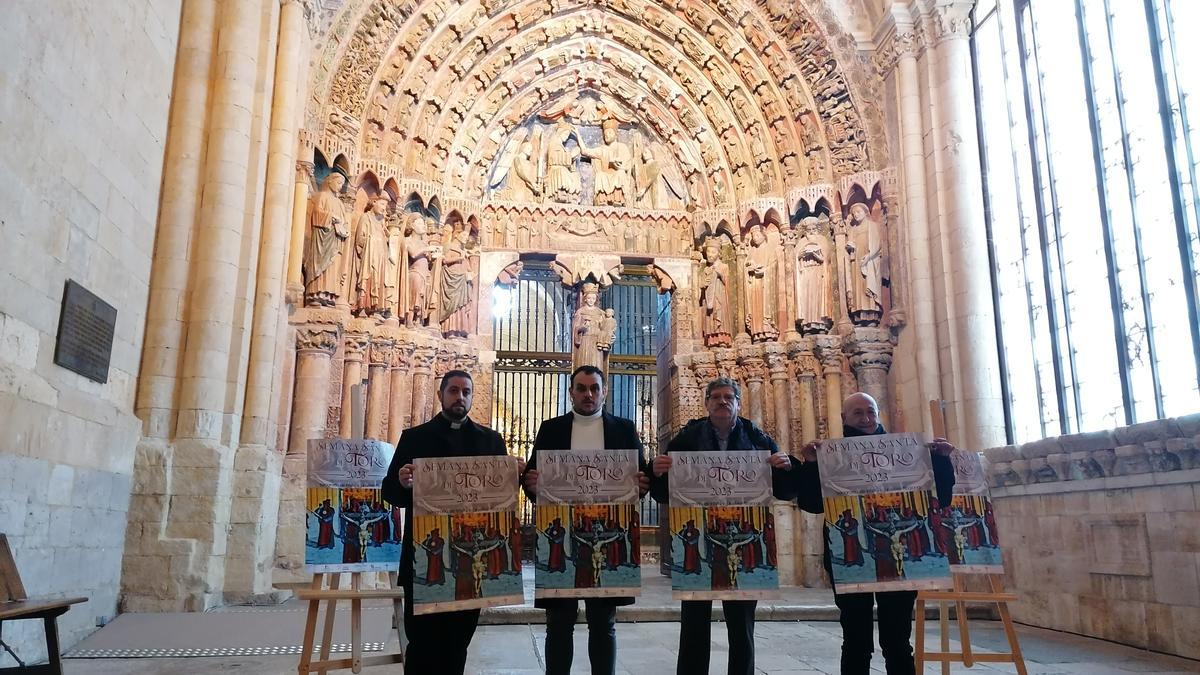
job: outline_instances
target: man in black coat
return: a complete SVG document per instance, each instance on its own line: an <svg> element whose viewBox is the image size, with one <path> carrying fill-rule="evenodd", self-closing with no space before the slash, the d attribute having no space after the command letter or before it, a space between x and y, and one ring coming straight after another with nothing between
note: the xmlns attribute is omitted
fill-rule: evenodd
<svg viewBox="0 0 1200 675"><path fill-rule="evenodd" d="M476 424L467 417L472 405L473 385L470 373L454 369L443 376L439 389L441 412L427 423L404 430L382 485L383 498L405 509L402 550L398 576L406 594L404 613L405 630L409 643L405 656L405 671L413 673L464 673L468 648L477 626L480 610L414 615L412 606L414 562L414 547L412 537L412 495L414 460L418 458L468 456L508 455L502 436L493 430ZM519 470L524 470L524 461L519 459Z"/></svg>
<svg viewBox="0 0 1200 675"><path fill-rule="evenodd" d="M686 451L767 450L771 453L769 462L772 467L773 489L775 498L789 500L794 498L793 482L787 475L793 465L789 457L780 451L773 439L747 419L738 416L740 405L740 388L737 381L720 376L707 384L705 394L705 406L710 416L689 422L670 442L665 452L655 458L652 465L651 494L660 503L669 505L669 483L668 472L672 463L671 453ZM696 601L681 602L681 627L677 668L678 675L709 673L712 601ZM751 675L755 672L754 641L755 600L725 601L721 602L729 641L728 675Z"/></svg>
<svg viewBox="0 0 1200 675"><path fill-rule="evenodd" d="M835 585L835 602L841 611L840 620L843 631L841 671L844 675L867 675L874 647L872 607L878 605L879 642L885 661L886 672L890 675L910 675L916 672L911 644L912 620L917 591L838 593ZM820 480L816 462L818 441L804 445L794 473L798 505L804 510L813 513L824 513ZM878 405L871 396L860 392L851 395L844 400L842 408L843 436L848 437L885 434L887 430L878 422ZM953 494L954 472L949 456L955 447L940 437L929 444L939 504L949 504ZM829 542L830 533L827 526L824 530L824 566L832 581L832 561Z"/></svg>
<svg viewBox="0 0 1200 675"><path fill-rule="evenodd" d="M530 499L536 501L538 479L537 454L539 450L578 449L637 449L640 491L643 495L650 489L643 446L633 421L603 412L605 381L603 372L594 366L584 365L573 371L570 381L572 412L545 421L540 425L523 479L525 490ZM585 598L585 611L589 632L589 656L593 675L611 675L615 672L616 638L615 634L616 606L633 604L634 597L614 598ZM546 675L569 675L573 658L573 631L578 611L578 599L536 599L535 606L546 610Z"/></svg>

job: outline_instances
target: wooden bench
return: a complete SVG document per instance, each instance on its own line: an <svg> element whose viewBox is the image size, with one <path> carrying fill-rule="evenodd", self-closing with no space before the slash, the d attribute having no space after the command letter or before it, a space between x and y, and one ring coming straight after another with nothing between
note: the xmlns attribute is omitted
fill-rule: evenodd
<svg viewBox="0 0 1200 675"><path fill-rule="evenodd" d="M24 665L0 669L0 674L20 673L25 675L46 674L61 675L62 671L57 631L57 617L68 611L73 604L86 602L88 598L78 597L54 599L28 598L18 572L6 535L0 533L0 640L4 621L41 619L44 624L48 663L39 665Z"/></svg>

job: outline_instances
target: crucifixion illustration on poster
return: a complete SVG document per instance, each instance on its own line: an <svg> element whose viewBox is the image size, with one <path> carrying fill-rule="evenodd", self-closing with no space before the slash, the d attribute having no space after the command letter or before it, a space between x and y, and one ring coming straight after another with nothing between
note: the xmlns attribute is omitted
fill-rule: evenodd
<svg viewBox="0 0 1200 675"><path fill-rule="evenodd" d="M932 545L935 552L945 554L954 572L981 574L1002 574L1004 570L995 514L986 477L986 463L982 454L957 449L950 455L955 471L954 497L949 507L939 508L935 497L929 521L934 534Z"/></svg>
<svg viewBox="0 0 1200 675"><path fill-rule="evenodd" d="M381 495L381 484L394 452L393 446L375 439L314 439L309 442L306 498L305 557L306 570L311 573L346 572L393 572L399 564L403 516L400 508L384 501Z"/></svg>
<svg viewBox="0 0 1200 675"><path fill-rule="evenodd" d="M825 512L825 531L830 550L834 584L838 593L948 588L951 584L950 562L944 550L939 550L936 544L941 527L935 505L933 468L925 436L913 432L828 440L820 445L818 453Z"/></svg>
<svg viewBox="0 0 1200 675"><path fill-rule="evenodd" d="M778 596L779 583L774 523L770 508L772 496L771 468L768 463L769 453L762 451L699 451L672 453L674 460L668 476L670 497L668 523L671 541L671 572L673 597L682 600L737 600L766 599Z"/></svg>
<svg viewBox="0 0 1200 675"><path fill-rule="evenodd" d="M413 503L413 539L415 551L413 605L416 615L523 603L520 524L517 514L517 459L509 456L472 456L465 457L425 458L415 460Z"/></svg>
<svg viewBox="0 0 1200 675"><path fill-rule="evenodd" d="M538 502L535 512L537 535L535 575L535 598L623 597L639 595L641 584L639 519L638 504L639 500L637 452L633 449L613 450L543 450L538 453Z"/></svg>

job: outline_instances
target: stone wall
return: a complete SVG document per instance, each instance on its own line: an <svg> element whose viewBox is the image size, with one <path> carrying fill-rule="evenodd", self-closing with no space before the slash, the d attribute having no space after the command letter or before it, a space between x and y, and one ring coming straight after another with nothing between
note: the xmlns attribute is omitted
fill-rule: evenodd
<svg viewBox="0 0 1200 675"><path fill-rule="evenodd" d="M0 285L0 529L8 537L30 595L83 595L90 601L75 607L59 621L62 645L67 648L115 613L135 449L141 426L133 414L134 392L140 364L169 100L179 26L178 0L97 5L86 0L57 0L6 4L4 20L8 56L0 64L0 182ZM118 309L109 381L98 384L53 364L60 304L66 279L74 279ZM5 625L4 638L26 662L45 656L40 623L21 622ZM0 654L0 666L12 664L9 656Z"/></svg>
<svg viewBox="0 0 1200 675"><path fill-rule="evenodd" d="M1100 432L1061 437L987 450L1008 580L1022 600L1012 607L1016 621L1086 635L1192 658L1200 658L1200 566L1200 414Z"/></svg>

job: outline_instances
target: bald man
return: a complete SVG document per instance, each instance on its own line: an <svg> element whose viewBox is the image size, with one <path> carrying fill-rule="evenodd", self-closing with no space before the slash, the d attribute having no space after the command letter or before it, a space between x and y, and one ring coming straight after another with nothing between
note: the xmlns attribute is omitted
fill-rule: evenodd
<svg viewBox="0 0 1200 675"><path fill-rule="evenodd" d="M840 610L840 621L843 631L841 670L842 675L867 675L874 648L872 607L878 604L879 641L888 675L912 675L915 671L911 639L913 611L917 593L913 591L896 591L872 593L839 593L835 585L835 602ZM887 434L878 420L879 408L875 400L866 393L858 392L847 397L842 404L843 437ZM819 475L816 464L818 440L803 447L799 461L793 458L798 470L790 472L797 482L798 503L803 510L813 513L824 513ZM929 444L939 504L949 504L952 497L954 473L949 457L955 446L940 437ZM832 569L828 527L824 533L824 565L832 580Z"/></svg>

